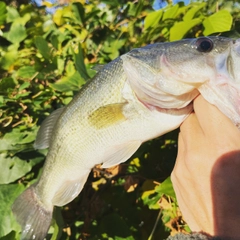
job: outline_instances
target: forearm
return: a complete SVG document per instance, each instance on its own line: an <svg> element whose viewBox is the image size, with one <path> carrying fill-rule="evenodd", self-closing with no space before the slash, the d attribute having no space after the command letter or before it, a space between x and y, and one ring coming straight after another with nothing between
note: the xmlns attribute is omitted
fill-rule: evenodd
<svg viewBox="0 0 240 240"><path fill-rule="evenodd" d="M197 234L187 235L178 235L174 238L168 238L168 240L186 239L209 239L236 240L240 240L240 230L239 226L240 220L240 212L239 208L240 196L240 190L239 186L240 178L240 131L231 121L216 108L207 102L200 96L194 100L194 111L183 123L180 128L178 147L178 154L175 166L171 176L173 185L181 212L190 229ZM212 236L220 236L218 237L212 237L202 234L198 235L197 232L206 232Z"/></svg>

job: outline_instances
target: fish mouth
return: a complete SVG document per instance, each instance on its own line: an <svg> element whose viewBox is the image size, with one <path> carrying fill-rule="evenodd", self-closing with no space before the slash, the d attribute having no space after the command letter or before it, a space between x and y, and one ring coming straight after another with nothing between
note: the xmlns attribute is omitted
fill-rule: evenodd
<svg viewBox="0 0 240 240"><path fill-rule="evenodd" d="M236 53L238 53L240 56L240 38L237 39L232 41L232 43Z"/></svg>
<svg viewBox="0 0 240 240"><path fill-rule="evenodd" d="M227 64L226 63L227 70L230 75L232 79L235 79L235 77L233 65L233 59L231 55L230 54L227 58L226 62Z"/></svg>
<svg viewBox="0 0 240 240"><path fill-rule="evenodd" d="M216 78L207 83L200 87L199 91L203 95L206 100L216 106L227 116L228 116L237 127L240 128L240 82L240 39L236 39L231 41L228 50L224 52L215 60L216 72L217 73Z"/></svg>
<svg viewBox="0 0 240 240"><path fill-rule="evenodd" d="M215 61L215 65L217 77L217 85L226 84L232 84L240 82L240 72L238 75L240 64L239 66L240 50L240 39L235 39L237 40L232 40L228 49L217 57Z"/></svg>
<svg viewBox="0 0 240 240"><path fill-rule="evenodd" d="M230 84L236 84L240 83L240 70L239 72L240 62L240 39L235 39L237 40L232 40L230 47L230 52L229 50L228 55L225 55L225 62L224 60L224 56L222 59L222 64L218 64L217 67L217 71L225 76L226 79L227 77L227 82Z"/></svg>
<svg viewBox="0 0 240 240"><path fill-rule="evenodd" d="M232 49L227 60L227 69L232 77L233 82L238 83L240 83L240 73L239 69L240 65L240 37L239 39L233 40L231 48Z"/></svg>

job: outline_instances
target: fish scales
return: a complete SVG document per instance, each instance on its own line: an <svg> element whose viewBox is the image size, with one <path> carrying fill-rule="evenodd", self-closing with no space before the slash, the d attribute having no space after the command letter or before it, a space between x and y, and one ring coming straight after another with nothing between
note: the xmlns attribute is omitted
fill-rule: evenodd
<svg viewBox="0 0 240 240"><path fill-rule="evenodd" d="M43 170L38 182L28 188L18 197L13 205L13 211L17 220L22 225L22 239L27 240L33 239L38 240L43 240L47 233L51 223L52 213L54 206L62 206L73 200L81 191L92 168L97 164L102 164L103 169L122 163L132 156L143 142L157 137L177 128L192 111L192 101L200 92L206 100L215 105L238 126L240 122L240 73L239 69L240 47L240 40L220 37L203 37L196 39L187 39L170 43L160 43L152 44L142 48L135 49L114 60L100 69L96 76L86 84L68 105L55 111L42 123L34 145L36 149L49 148Z"/></svg>
<svg viewBox="0 0 240 240"><path fill-rule="evenodd" d="M51 141L50 149L48 155L48 160L45 164L42 179L48 179L45 181L39 181L38 186L38 192L40 192L44 195L46 199L52 199L55 193L48 191L48 185L52 186L55 184L57 189L61 186L62 182L57 179L61 179L61 175L66 174L65 178L76 178L71 174L73 170L76 171L76 165L79 166L79 158L87 159L82 153L88 153L88 146L91 146L95 144L94 138L89 138L89 122L88 117L101 106L108 105L115 102L119 102L123 101L121 96L117 89L121 88L126 78L123 74L123 70L121 66L121 59L112 62L103 69L103 71L99 72L93 80L84 87L82 91L78 94L70 104L66 110L65 108L56 125L55 131L51 137L56 141ZM89 171L95 164L89 164L82 161L82 165ZM73 164L73 169L66 168L65 165L66 159L69 165ZM60 167L60 169L53 168L57 160ZM94 101L93 94L97 97L97 101ZM86 107L86 103L90 103L90 107ZM110 74L109 68L114 69ZM61 134L58 133L58 129L61 129ZM81 151L81 148L85 148L86 151ZM49 175L53 176L52 178L48 178ZM58 154L62 158L57 158ZM63 160L63 164L59 163ZM78 175L77 171L74 175ZM45 193L41 191L45 189ZM64 145L64 148L60 147Z"/></svg>

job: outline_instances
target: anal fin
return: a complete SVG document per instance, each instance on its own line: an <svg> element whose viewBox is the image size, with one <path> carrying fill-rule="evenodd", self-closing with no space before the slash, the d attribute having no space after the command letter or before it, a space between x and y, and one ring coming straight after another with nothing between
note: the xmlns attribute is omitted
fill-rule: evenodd
<svg viewBox="0 0 240 240"><path fill-rule="evenodd" d="M53 199L52 201L53 205L57 206L61 206L65 205L70 202L75 198L76 198L83 188L86 181L88 177L90 171L85 171L78 179L74 180L69 180L64 182L55 194Z"/></svg>
<svg viewBox="0 0 240 240"><path fill-rule="evenodd" d="M133 141L114 146L109 147L106 151L105 153L105 157L103 163L101 167L104 168L109 168L119 164L126 161L127 160L135 153L142 143L141 141Z"/></svg>

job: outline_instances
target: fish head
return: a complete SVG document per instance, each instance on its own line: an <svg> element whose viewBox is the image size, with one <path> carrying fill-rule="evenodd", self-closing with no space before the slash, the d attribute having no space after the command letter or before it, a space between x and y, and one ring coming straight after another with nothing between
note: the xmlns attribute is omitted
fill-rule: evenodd
<svg viewBox="0 0 240 240"><path fill-rule="evenodd" d="M200 92L205 99L216 106L236 124L240 123L240 40L222 37L201 37L199 38L182 40L173 42L152 44L142 48L136 49L122 56L124 70L127 76L128 81L139 100L148 106L153 106L166 109L173 108L177 109L186 107Z"/></svg>
<svg viewBox="0 0 240 240"><path fill-rule="evenodd" d="M195 39L186 39L182 41L170 43L161 57L161 61L160 68L168 76L173 73L172 77L177 80L181 82L189 83L193 85L201 84L211 79L216 77L217 71L225 65L223 63L229 54L231 50L231 41L229 38L209 37L202 37Z"/></svg>
<svg viewBox="0 0 240 240"><path fill-rule="evenodd" d="M214 75L207 81L200 85L198 88L199 91L207 101L214 105L218 107L219 110L232 120L233 123L240 128L240 39L220 38L214 37L216 38L212 38L216 49L212 52L213 58L213 63Z"/></svg>

